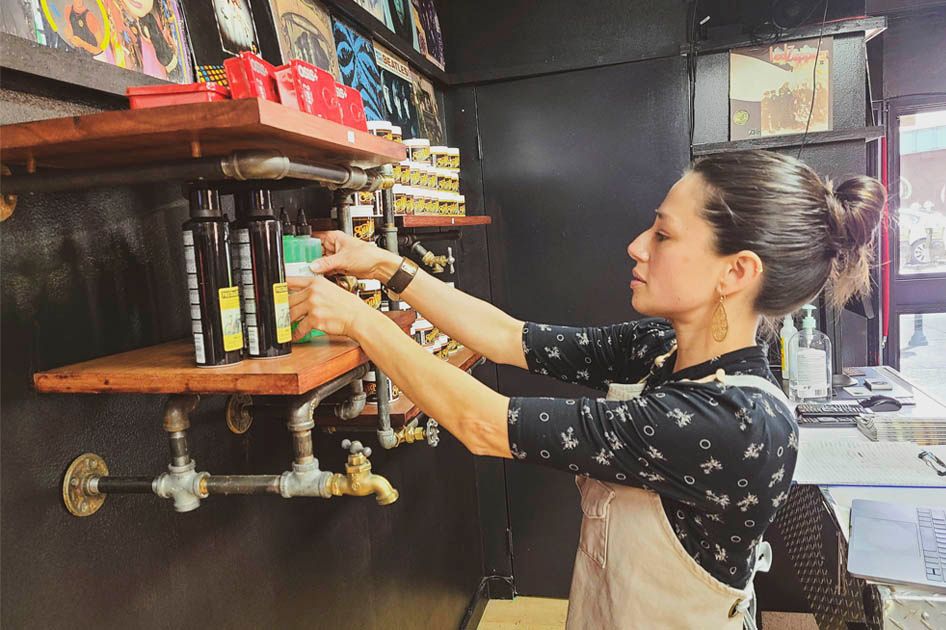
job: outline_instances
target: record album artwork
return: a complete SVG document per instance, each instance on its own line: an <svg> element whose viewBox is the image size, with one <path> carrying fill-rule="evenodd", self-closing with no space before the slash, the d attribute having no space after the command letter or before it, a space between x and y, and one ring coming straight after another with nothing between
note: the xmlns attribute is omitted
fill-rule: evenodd
<svg viewBox="0 0 946 630"><path fill-rule="evenodd" d="M387 4L387 0L355 0L357 4L373 15L378 20L383 23L387 22L385 16Z"/></svg>
<svg viewBox="0 0 946 630"><path fill-rule="evenodd" d="M76 54L169 81L179 83L190 82L193 77L190 43L178 0L0 0L2 8L2 30L51 47L68 50Z"/></svg>
<svg viewBox="0 0 946 630"><path fill-rule="evenodd" d="M381 79L384 119L401 127L403 139L416 138L419 134L419 128L413 93L413 77L410 67L402 60L380 45L375 43L375 52Z"/></svg>
<svg viewBox="0 0 946 630"><path fill-rule="evenodd" d="M259 52L259 46L252 12L248 0L211 0L213 7L222 50L235 56L244 51Z"/></svg>
<svg viewBox="0 0 946 630"><path fill-rule="evenodd" d="M730 140L800 133L831 130L834 126L831 93L831 69L833 53L833 37L824 37L818 52L818 38L785 42L771 45L730 50Z"/></svg>
<svg viewBox="0 0 946 630"><path fill-rule="evenodd" d="M301 59L333 74L338 79L339 73L331 17L327 10L314 0L269 0L275 24L282 60L285 64L291 59Z"/></svg>
<svg viewBox="0 0 946 630"><path fill-rule="evenodd" d="M359 90L363 99L367 120L385 120L381 96L380 75L372 42L344 22L336 18L332 20L340 79L342 83Z"/></svg>
<svg viewBox="0 0 946 630"><path fill-rule="evenodd" d="M433 63L444 70L444 48L442 34L434 0L412 0L413 5L417 19L415 23L416 27L418 42L417 48Z"/></svg>
<svg viewBox="0 0 946 630"><path fill-rule="evenodd" d="M420 137L429 139L432 145L445 145L445 139L435 89L432 83L421 74L415 73L413 93L417 115Z"/></svg>
<svg viewBox="0 0 946 630"><path fill-rule="evenodd" d="M30 0L0 0L0 31L25 39L43 44L46 44L41 11L37 2Z"/></svg>
<svg viewBox="0 0 946 630"><path fill-rule="evenodd" d="M411 0L386 0L386 5L385 22L388 28L393 31L405 41L409 43L416 49L418 48L417 38L413 23L413 19L411 5Z"/></svg>

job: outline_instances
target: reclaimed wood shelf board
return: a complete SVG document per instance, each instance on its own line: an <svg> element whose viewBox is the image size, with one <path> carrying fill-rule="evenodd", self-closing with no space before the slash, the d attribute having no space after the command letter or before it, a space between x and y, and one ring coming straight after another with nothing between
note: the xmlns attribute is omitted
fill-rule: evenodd
<svg viewBox="0 0 946 630"><path fill-rule="evenodd" d="M195 365L192 339L180 340L104 357L34 374L34 385L40 393L121 393L166 394L186 393L213 394L296 395L305 393L367 362L368 358L357 343L347 338L324 336L306 344L294 344L290 355L273 359L247 359L236 365L213 368L202 368ZM399 311L387 314L407 332L417 315L412 311Z"/></svg>
<svg viewBox="0 0 946 630"><path fill-rule="evenodd" d="M222 101L130 110L122 110L4 125L0 129L0 161L8 165L27 165L32 162L38 168L89 168L167 162L202 157L221 157L239 150L274 150L294 160L370 168L407 159L403 145L265 100L257 99L238 99Z"/></svg>
<svg viewBox="0 0 946 630"><path fill-rule="evenodd" d="M441 227L485 225L491 224L491 217L487 216L436 216L414 215L397 215L395 219L397 227L402 228Z"/></svg>
<svg viewBox="0 0 946 630"><path fill-rule="evenodd" d="M373 427L377 425L378 418L377 405L368 403L360 416L350 421L344 421L329 415L320 415L317 408L314 420L318 426L333 426L338 428L351 427ZM399 428L406 424L419 415L421 411L404 393L390 405L390 415L392 427ZM447 359L448 363L464 371L469 371L483 357L468 348L462 348L456 353Z"/></svg>

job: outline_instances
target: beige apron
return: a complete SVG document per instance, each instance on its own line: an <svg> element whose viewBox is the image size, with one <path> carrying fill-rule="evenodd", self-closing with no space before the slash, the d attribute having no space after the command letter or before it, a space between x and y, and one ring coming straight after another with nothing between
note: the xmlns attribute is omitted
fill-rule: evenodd
<svg viewBox="0 0 946 630"><path fill-rule="evenodd" d="M580 539L570 591L566 630L701 629L741 630L744 626L755 629L753 579L757 571L767 571L771 563L771 549L765 541L756 546L756 562L747 586L741 590L720 582L697 563L680 544L666 517L660 497L654 492L579 476L575 480L580 490L583 516ZM701 381L718 380L728 385L761 389L787 401L782 391L763 378L754 376L729 376L719 369L715 375ZM627 400L640 395L644 384L612 384L608 393L608 400Z"/></svg>

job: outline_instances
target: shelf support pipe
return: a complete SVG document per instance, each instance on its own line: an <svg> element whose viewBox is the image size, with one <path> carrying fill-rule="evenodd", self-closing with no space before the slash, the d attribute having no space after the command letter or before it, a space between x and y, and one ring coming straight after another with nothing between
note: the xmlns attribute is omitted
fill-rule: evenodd
<svg viewBox="0 0 946 630"><path fill-rule="evenodd" d="M378 403L378 427L377 434L380 445L387 450L395 448L398 444L398 439L391 426L390 413L389 386L389 377L376 367L376 376ZM382 234L383 246L388 250L396 254L399 254L397 231L395 220L393 190L389 188L383 188L380 197L383 219ZM393 167L385 164L381 169L381 176L393 178ZM398 307L399 303L392 300L390 306L393 311Z"/></svg>
<svg viewBox="0 0 946 630"><path fill-rule="evenodd" d="M31 174L13 174L3 176L3 194L44 193L180 180L190 181L200 179L212 181L231 179L241 181L256 179L266 180L295 179L318 182L332 188L341 187L351 190L375 191L394 184L390 174L386 177L377 169L366 170L359 168L301 162L295 161L278 152L268 151L239 151L225 157L187 159L168 163L59 171L51 169Z"/></svg>

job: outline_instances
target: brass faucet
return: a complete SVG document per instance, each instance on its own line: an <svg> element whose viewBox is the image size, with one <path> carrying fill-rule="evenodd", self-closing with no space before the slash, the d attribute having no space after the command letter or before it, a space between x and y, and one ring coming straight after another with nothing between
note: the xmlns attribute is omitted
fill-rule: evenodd
<svg viewBox="0 0 946 630"><path fill-rule="evenodd" d="M421 441L426 440L427 436L424 428L418 426L418 422L416 418L395 433L396 442L395 447L405 443L409 444Z"/></svg>
<svg viewBox="0 0 946 630"><path fill-rule="evenodd" d="M349 450L348 460L346 466L346 474L335 473L329 481L329 488L333 496L366 496L374 494L379 505L388 505L397 501L399 494L385 477L371 473L371 464L369 460L371 449L365 447L358 441L353 442L345 438L342 443L342 448Z"/></svg>

